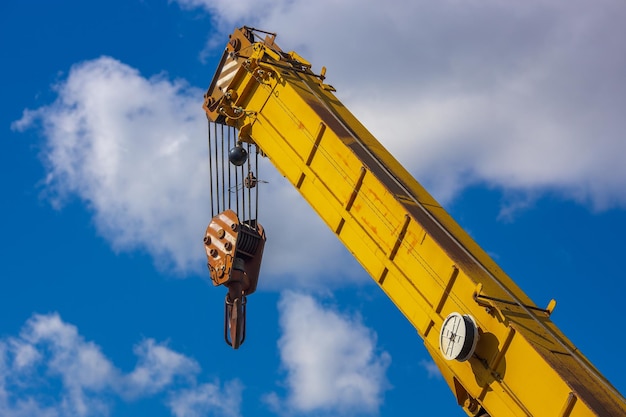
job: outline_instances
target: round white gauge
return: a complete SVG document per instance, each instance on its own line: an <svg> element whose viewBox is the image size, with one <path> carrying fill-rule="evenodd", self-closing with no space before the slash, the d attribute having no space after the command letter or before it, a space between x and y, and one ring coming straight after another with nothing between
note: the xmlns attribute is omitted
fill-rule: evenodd
<svg viewBox="0 0 626 417"><path fill-rule="evenodd" d="M451 360L466 361L471 357L475 350L479 338L478 328L473 318L468 315L464 315L454 312L447 316L443 323L439 338L439 343L440 351L447 360Z"/></svg>

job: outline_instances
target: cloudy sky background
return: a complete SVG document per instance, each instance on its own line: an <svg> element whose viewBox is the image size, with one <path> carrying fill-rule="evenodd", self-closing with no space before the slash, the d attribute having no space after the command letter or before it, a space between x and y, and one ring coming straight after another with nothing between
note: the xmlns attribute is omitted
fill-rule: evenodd
<svg viewBox="0 0 626 417"><path fill-rule="evenodd" d="M265 168L260 219L269 234L259 292L250 301L250 337L240 352L232 353L221 341L223 289L212 289L207 279L201 238L209 218L206 118L201 110L202 95L211 78L229 32L242 23L275 32L282 49L295 50L318 69L328 66L327 81L338 89L337 95L540 305L557 297L556 322L622 392L626 387L622 358L605 356L604 343L615 343L609 318L619 314L625 285L619 263L626 247L621 237L626 230L626 143L624 139L626 99L625 6L616 0L558 2L448 1L227 1L182 0L169 2L111 2L88 5L68 1L55 7L34 1L0 6L2 50L13 64L3 67L3 158L5 201L1 312L6 319L0 327L0 413L9 416L175 415L379 415L413 410L405 398L420 398L421 407L462 415L414 333L315 215L277 173Z"/></svg>

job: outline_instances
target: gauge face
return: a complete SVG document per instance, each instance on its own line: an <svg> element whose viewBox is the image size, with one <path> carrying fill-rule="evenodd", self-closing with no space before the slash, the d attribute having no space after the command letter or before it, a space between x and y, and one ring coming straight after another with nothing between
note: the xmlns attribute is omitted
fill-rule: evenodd
<svg viewBox="0 0 626 417"><path fill-rule="evenodd" d="M465 361L471 357L475 349L478 339L478 329L474 320L470 315L462 315L456 312L450 314L444 321L441 329L439 341L440 351L447 360L452 360Z"/></svg>

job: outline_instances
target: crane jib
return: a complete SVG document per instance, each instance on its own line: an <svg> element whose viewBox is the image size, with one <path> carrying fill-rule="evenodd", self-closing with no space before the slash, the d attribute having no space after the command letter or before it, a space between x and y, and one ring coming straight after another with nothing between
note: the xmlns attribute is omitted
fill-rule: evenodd
<svg viewBox="0 0 626 417"><path fill-rule="evenodd" d="M309 203L416 329L460 405L470 416L563 416L626 415L626 400L584 357L549 318L556 302L539 309L518 286L354 116L333 93L334 88L324 83L325 75L314 74L309 63L294 52L283 52L275 43L275 35L264 32L266 39L260 39L255 29L244 27L233 32L205 98L203 107L211 123L233 129L233 143L209 145L221 149L210 162L212 171L219 173L225 162L217 160L225 148L241 146L247 153L246 164L253 155L263 154ZM237 323L243 311L243 302L238 305L231 298L225 303L232 308L225 316L233 321L229 338L242 339ZM245 203L226 217L245 225L252 211ZM237 171L236 184L251 173L246 184L258 184L259 173L253 169ZM215 191L213 198L220 211L226 208L224 195ZM218 248L210 247L206 256L222 255ZM211 187L224 190L231 186L218 185L213 177ZM232 283L242 281L246 279L234 277Z"/></svg>

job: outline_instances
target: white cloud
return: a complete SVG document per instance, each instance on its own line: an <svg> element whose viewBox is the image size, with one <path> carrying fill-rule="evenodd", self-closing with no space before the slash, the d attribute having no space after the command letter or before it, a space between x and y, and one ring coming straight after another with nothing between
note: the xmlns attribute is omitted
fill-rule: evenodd
<svg viewBox="0 0 626 417"><path fill-rule="evenodd" d="M376 334L363 325L358 317L351 317L322 306L312 296L291 292L284 292L279 303L280 324L282 335L278 343L282 365L286 372L286 385L288 392L286 398L282 399L275 393L269 393L265 400L273 408L291 413L299 413L322 412L334 415L343 414L376 413L382 402L384 391L389 388L385 373L390 361L389 353L376 351Z"/></svg>
<svg viewBox="0 0 626 417"><path fill-rule="evenodd" d="M22 118L13 124L13 129L22 130L41 125L46 144L43 155L48 172L46 190L51 201L60 206L72 196L78 196L93 212L96 229L118 250L147 250L158 265L181 273L198 272L208 275L204 268L206 261L201 239L210 218L206 117L201 107L203 92L180 81L171 81L163 74L149 78L143 77L137 70L108 57L73 65L68 77L55 87L58 97L51 105L34 110L26 110ZM346 276L341 282L355 280L354 263L338 262L335 253L345 253L336 238L315 219L311 220L311 211L288 183L276 172L267 170L263 178L272 182L261 208L260 222L266 226L269 240L263 263L261 286L267 288L276 287L297 273L297 280L305 285L328 283L332 279L310 280L313 275L324 269L318 259L329 259L334 272Z"/></svg>
<svg viewBox="0 0 626 417"><path fill-rule="evenodd" d="M427 373L429 379L430 379L436 378L441 380L442 376L441 372L433 360L428 359L424 359L419 362L419 364Z"/></svg>
<svg viewBox="0 0 626 417"><path fill-rule="evenodd" d="M46 316L40 315L34 315L26 324L20 335L22 340L30 344L33 350L37 349L40 356L47 349L50 354L46 362L47 371L50 375L60 378L64 387L61 406L65 415L87 416L103 414L107 408L106 402L99 398L89 393L102 391L110 387L117 377L117 372L111 363L102 353L99 347L92 342L85 341L78 333L76 327L63 322L59 316L55 314Z"/></svg>
<svg viewBox="0 0 626 417"><path fill-rule="evenodd" d="M242 384L235 380L224 384L223 389L220 389L219 383L211 384L203 384L193 388L181 390L171 397L169 404L171 410L174 416L179 417L192 417L215 416L236 417L240 416L240 407L242 400Z"/></svg>
<svg viewBox="0 0 626 417"><path fill-rule="evenodd" d="M183 398L176 405L180 408L188 394L197 388L196 376L200 371L198 364L193 360L152 339L145 339L133 349L138 359L135 369L128 373L121 372L102 352L98 345L83 338L76 327L63 321L58 314L34 315L26 322L19 336L0 339L0 415L10 417L32 416L77 417L104 416L109 414L115 401L119 399L129 400L154 395L168 390L173 398ZM213 392L233 409L238 410L241 397L237 382L233 380L220 389L219 382L201 385L199 389ZM224 411L221 406L205 402L202 407L218 416L237 416L229 410ZM179 416L172 403L172 412Z"/></svg>
<svg viewBox="0 0 626 417"><path fill-rule="evenodd" d="M278 43L285 49L295 49L317 67L328 66L327 80L338 88L338 95L359 118L438 198L447 201L470 184L482 183L505 190L509 195L553 192L599 209L626 207L626 167L621 158L626 152L626 123L621 110L626 107L626 84L622 83L626 68L626 46L620 40L626 38L626 8L617 0L559 2L555 1L504 2L412 1L371 2L322 0L315 2L300 0L277 1L269 8L260 2L238 1L233 9L218 1L178 1L190 7L201 7L210 12L222 31L246 24L279 33Z"/></svg>
<svg viewBox="0 0 626 417"><path fill-rule="evenodd" d="M248 21L252 22L270 14L275 10L283 8L285 6L279 2L271 0L174 0L184 9L189 9L202 8L210 12L213 16L213 24L217 29L209 39L210 47L223 47L223 40L219 39L220 31L231 31L234 23Z"/></svg>
<svg viewBox="0 0 626 417"><path fill-rule="evenodd" d="M14 355L13 365L14 369L21 370L27 369L32 367L41 359L41 355L37 349L32 345L28 343L16 339L9 340L10 348Z"/></svg>
<svg viewBox="0 0 626 417"><path fill-rule="evenodd" d="M166 387L172 384L177 376L189 376L194 375L200 371L199 365L193 360L179 353L172 350L164 345L156 343L153 339L146 339L134 348L134 352L139 357L139 362L133 371L125 377L125 382L129 389L126 395L142 395L151 394L162 391Z"/></svg>

